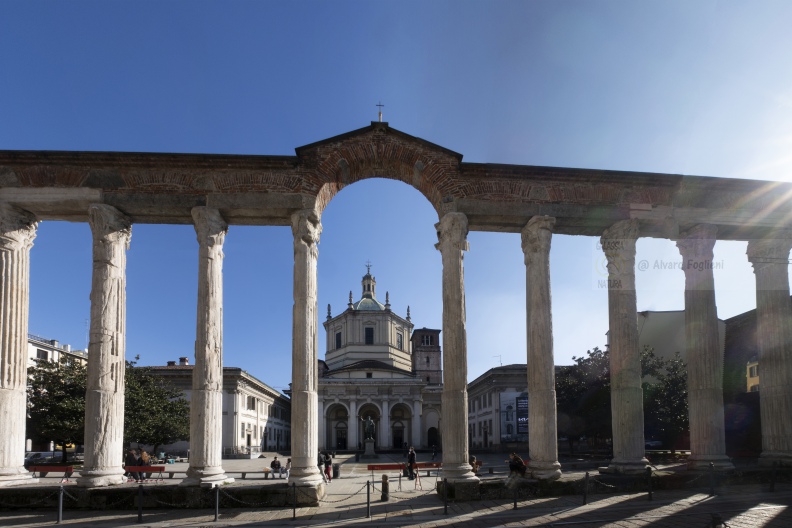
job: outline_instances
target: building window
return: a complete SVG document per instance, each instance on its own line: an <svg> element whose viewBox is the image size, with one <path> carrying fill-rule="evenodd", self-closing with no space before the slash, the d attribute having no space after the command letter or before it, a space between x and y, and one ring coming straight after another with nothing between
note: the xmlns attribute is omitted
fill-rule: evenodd
<svg viewBox="0 0 792 528"><path fill-rule="evenodd" d="M513 433L513 425L511 424L507 424L506 429L507 435L512 435Z"/></svg>
<svg viewBox="0 0 792 528"><path fill-rule="evenodd" d="M489 393L488 398L488 406L491 407L492 407L492 393Z"/></svg>
<svg viewBox="0 0 792 528"><path fill-rule="evenodd" d="M372 327L366 327L365 330L365 343L366 345L370 345L374 344L374 328Z"/></svg>
<svg viewBox="0 0 792 528"><path fill-rule="evenodd" d="M337 332L335 335L335 347L336 349L340 349L342 345L341 334L341 332Z"/></svg>
<svg viewBox="0 0 792 528"><path fill-rule="evenodd" d="M245 423L241 423L241 438L245 438Z"/></svg>
<svg viewBox="0 0 792 528"><path fill-rule="evenodd" d="M428 367L430 364L430 359L427 355L426 359L426 363Z"/></svg>
<svg viewBox="0 0 792 528"><path fill-rule="evenodd" d="M428 335L423 335L421 339L421 344L424 345L430 346L434 344L433 339L434 336Z"/></svg>
<svg viewBox="0 0 792 528"><path fill-rule="evenodd" d="M426 380L428 384L429 382L430 384L430 378L428 375Z"/></svg>
<svg viewBox="0 0 792 528"><path fill-rule="evenodd" d="M760 386L758 384L756 385L751 386L750 391L751 392L759 392L759 388Z"/></svg>
<svg viewBox="0 0 792 528"><path fill-rule="evenodd" d="M48 360L49 358L47 350L37 349L37 359L42 360Z"/></svg>
<svg viewBox="0 0 792 528"><path fill-rule="evenodd" d="M400 350L404 349L403 348L403 334L399 332L396 336L397 338L397 348Z"/></svg>
<svg viewBox="0 0 792 528"><path fill-rule="evenodd" d="M255 397L251 396L248 396L247 399L247 407L246 405L247 410L255 410L256 408L256 401Z"/></svg>
<svg viewBox="0 0 792 528"><path fill-rule="evenodd" d="M749 376L752 377L757 377L758 375L758 365L754 365L756 366L751 366L749 369Z"/></svg>
<svg viewBox="0 0 792 528"><path fill-rule="evenodd" d="M481 436L482 434L482 424L480 421L478 424L478 436Z"/></svg>
<svg viewBox="0 0 792 528"><path fill-rule="evenodd" d="M372 378L373 376L371 372L367 372L366 374L366 378Z"/></svg>

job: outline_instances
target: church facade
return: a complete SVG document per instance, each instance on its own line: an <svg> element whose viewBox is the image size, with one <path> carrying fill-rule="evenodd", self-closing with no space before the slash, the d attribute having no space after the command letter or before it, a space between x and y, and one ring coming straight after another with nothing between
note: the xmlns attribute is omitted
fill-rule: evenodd
<svg viewBox="0 0 792 528"><path fill-rule="evenodd" d="M361 450L364 438L363 421L371 418L374 423L375 450L401 449L408 444L420 449L441 445L440 435L442 380L440 330L423 328L414 330L408 307L406 318L392 312L387 291L384 305L376 297L376 279L370 274L370 266L361 282L362 292L359 300L354 301L351 290L346 310L333 317L330 305L324 325L326 332L326 352L324 361L319 360L318 402L320 411L319 448L323 450Z"/></svg>

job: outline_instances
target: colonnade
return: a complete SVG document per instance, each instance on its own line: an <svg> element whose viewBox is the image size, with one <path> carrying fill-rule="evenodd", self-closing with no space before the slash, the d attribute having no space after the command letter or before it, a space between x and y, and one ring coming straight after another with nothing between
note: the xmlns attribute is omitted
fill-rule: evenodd
<svg viewBox="0 0 792 528"><path fill-rule="evenodd" d="M91 205L88 217L93 236L93 265L85 440L85 467L77 484L88 487L117 485L124 481L122 469L125 337L125 263L131 235L131 220L109 205ZM714 226L698 225L681 234L677 241L685 274L685 329L688 347L691 460L694 467L713 463L723 470L732 467L725 454L722 384L722 358L718 347L712 257L717 231ZM222 249L228 226L217 209L197 206L191 211L199 245L198 305L191 417L191 459L184 485L211 485L230 480L222 468L221 444L222 352ZM38 222L31 213L6 205L0 205L0 420L4 425L0 440L0 486L32 481L22 464L24 450L26 343L29 296L29 255ZM642 472L648 463L644 456L643 417L634 266L639 227L637 220L622 220L604 231L600 242L607 258L614 457L604 471L623 473ZM792 462L792 319L787 261L792 243L791 237L748 242L748 256L756 273L760 358L763 365L761 403L764 462ZM310 208L290 215L294 240L292 384L292 469L289 481L321 492L322 482L316 463L320 426L317 395L318 363L317 247L322 229L319 214ZM537 215L529 220L521 231L526 270L527 348L529 406L530 472L539 479L557 479L561 473L558 461L549 255L555 218ZM442 262L443 330L443 467L450 482L477 481L468 462L467 411L467 363L463 258L467 247L468 220L464 213L446 212L436 225Z"/></svg>

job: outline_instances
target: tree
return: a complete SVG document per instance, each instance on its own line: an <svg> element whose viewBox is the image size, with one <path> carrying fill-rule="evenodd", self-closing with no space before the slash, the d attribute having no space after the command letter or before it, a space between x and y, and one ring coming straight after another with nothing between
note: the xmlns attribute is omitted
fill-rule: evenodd
<svg viewBox="0 0 792 528"><path fill-rule="evenodd" d="M63 358L59 363L46 360L39 360L36 365L28 368L28 411L27 430L32 438L44 442L54 441L62 446L62 461L66 462L66 446L71 443L83 444L84 428L86 381L87 376L85 364Z"/></svg>
<svg viewBox="0 0 792 528"><path fill-rule="evenodd" d="M655 375L658 381L644 388L644 409L647 431L656 436L673 452L683 440L689 430L687 371L685 362L681 358L677 351L673 359L663 361L662 370L658 369Z"/></svg>
<svg viewBox="0 0 792 528"><path fill-rule="evenodd" d="M153 374L151 367L136 367L136 361L128 361L126 372L125 420L124 441L127 445L133 442L153 446L153 452L157 452L158 446L189 439L190 419L189 402L185 399L182 391L170 385L163 379Z"/></svg>

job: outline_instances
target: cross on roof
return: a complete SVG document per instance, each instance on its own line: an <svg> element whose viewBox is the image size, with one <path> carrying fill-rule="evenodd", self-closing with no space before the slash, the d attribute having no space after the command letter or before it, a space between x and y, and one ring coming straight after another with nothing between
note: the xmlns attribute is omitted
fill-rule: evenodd
<svg viewBox="0 0 792 528"><path fill-rule="evenodd" d="M367 273L371 274L370 273L370 270L371 264L370 260L367 260L366 265L367 269Z"/></svg>
<svg viewBox="0 0 792 528"><path fill-rule="evenodd" d="M379 102L378 103L376 106L379 107L378 118L379 118L379 122L382 122L382 107L384 107L384 105Z"/></svg>

